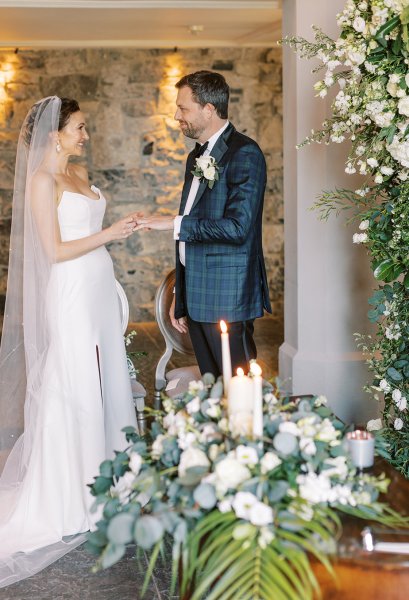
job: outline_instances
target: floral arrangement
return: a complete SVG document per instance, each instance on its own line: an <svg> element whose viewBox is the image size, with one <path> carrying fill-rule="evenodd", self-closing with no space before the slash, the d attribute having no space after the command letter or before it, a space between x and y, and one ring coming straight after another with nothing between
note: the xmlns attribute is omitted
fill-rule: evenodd
<svg viewBox="0 0 409 600"><path fill-rule="evenodd" d="M197 157L195 163L195 167L192 173L195 177L206 180L209 188L212 189L215 183L219 178L219 171L220 169L214 157L208 155Z"/></svg>
<svg viewBox="0 0 409 600"><path fill-rule="evenodd" d="M91 490L96 499L95 507L102 515L96 530L89 535L88 548L98 556L96 570L108 567L121 559L128 543L152 552L144 589L167 537L172 540L173 588L179 575L181 597L199 600L207 591L212 600L233 600L239 596L262 600L291 600L312 598L319 587L309 563L311 555L332 572L329 556L334 550L334 541L340 531L340 512L396 526L408 526L408 519L398 515L378 499L379 493L387 491L388 483L384 476L358 475L347 454L344 442L345 427L331 412L324 397L291 400L279 397L277 390L271 387L264 390L263 439L232 435L228 416L224 407L222 383L207 374L202 380L190 383L188 392L180 399L164 399L164 408L153 425L151 442L140 437L132 427L124 429L130 445L126 451L117 453L115 459L103 462Z"/></svg>
<svg viewBox="0 0 409 600"><path fill-rule="evenodd" d="M409 392L409 70L409 0L347 0L345 8L337 17L340 33L335 41L314 26L315 40L310 42L302 38L289 37L283 40L307 58L317 57L320 62L313 72L325 69L325 76L314 85L318 96L325 97L331 88L335 88L331 119L325 120L320 131L314 131L300 146L313 142L340 143L349 138L351 143L345 170L349 174L358 173L366 178L360 188L354 191L342 189L323 193L315 205L321 212L322 218L327 218L332 211L338 212L352 207L359 226L352 243L367 245L375 278L380 284L369 301L371 308L368 313L369 320L378 324L375 338L357 335L358 346L365 352L374 380L368 388L377 400L380 391L385 399L382 418L370 422L369 427L380 429L389 447L392 465L409 477L409 416L406 399Z"/></svg>
<svg viewBox="0 0 409 600"><path fill-rule="evenodd" d="M128 371L131 379L137 379L139 371L135 366L135 360L147 355L147 352L141 351L131 350L130 347L132 345L134 338L137 334L136 330L132 330L124 336L124 341L126 349L126 355Z"/></svg>

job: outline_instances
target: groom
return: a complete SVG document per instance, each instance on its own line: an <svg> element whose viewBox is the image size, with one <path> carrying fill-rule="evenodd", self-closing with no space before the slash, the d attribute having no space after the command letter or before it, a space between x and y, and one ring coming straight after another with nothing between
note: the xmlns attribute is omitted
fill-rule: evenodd
<svg viewBox="0 0 409 600"><path fill-rule="evenodd" d="M228 120L229 87L221 74L208 71L199 71L183 77L176 85L178 91L175 117L184 135L197 141L196 146L188 157L179 213L176 217L151 216L137 219L139 229L173 230L176 243L176 278L175 295L170 312L172 325L182 333L189 332L201 373L212 372L216 377L222 373L221 343L219 321L223 318L228 324L233 372L240 366L246 370L250 359L256 358L256 346L253 338L254 319L263 315L263 309L271 312L262 246L262 216L266 176L265 159L258 145L253 140L238 132Z"/></svg>

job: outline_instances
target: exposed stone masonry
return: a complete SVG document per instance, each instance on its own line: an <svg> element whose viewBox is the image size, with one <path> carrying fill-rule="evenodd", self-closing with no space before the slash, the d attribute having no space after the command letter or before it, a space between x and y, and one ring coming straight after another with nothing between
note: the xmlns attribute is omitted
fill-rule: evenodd
<svg viewBox="0 0 409 600"><path fill-rule="evenodd" d="M201 69L214 69L223 73L231 87L230 118L238 130L256 139L265 154L268 167L268 181L264 214L264 247L274 313L281 316L283 301L283 240L281 51L277 48L213 48L208 49L157 50L131 49L23 50L17 54L0 51L0 72L6 70L8 81L0 93L0 297L5 295L15 155L19 129L30 106L39 98L53 94L77 98L87 117L88 128L91 138L85 158L92 182L102 189L108 201L106 224L136 210L148 213L175 214L178 208L184 174L185 158L193 142L184 138L173 118L176 94L174 84L185 73ZM174 243L170 232L142 232L110 246L118 280L124 285L130 304L131 320L145 321L154 320L153 302L156 289L161 279L174 265Z"/></svg>

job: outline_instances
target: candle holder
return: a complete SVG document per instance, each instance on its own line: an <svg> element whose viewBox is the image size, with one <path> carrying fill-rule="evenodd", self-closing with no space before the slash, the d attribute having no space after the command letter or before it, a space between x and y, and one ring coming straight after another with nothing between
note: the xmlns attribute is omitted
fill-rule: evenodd
<svg viewBox="0 0 409 600"><path fill-rule="evenodd" d="M353 465L358 468L361 472L366 468L372 467L374 463L374 455L375 439L372 433L362 430L356 430L346 434L346 436L348 449L350 454Z"/></svg>

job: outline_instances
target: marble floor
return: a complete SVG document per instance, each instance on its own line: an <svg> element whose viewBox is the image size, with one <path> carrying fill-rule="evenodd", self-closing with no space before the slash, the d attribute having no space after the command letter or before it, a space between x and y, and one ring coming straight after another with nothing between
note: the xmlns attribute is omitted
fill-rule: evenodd
<svg viewBox="0 0 409 600"><path fill-rule="evenodd" d="M35 576L0 590L0 600L142 600L141 592L148 562L145 554L137 563L134 557L134 551L131 547L124 558L116 565L107 570L94 574L91 571L95 559L82 547L78 547L57 562ZM157 362L164 350L165 345L156 323L130 324L130 330L134 329L137 333L131 349L146 351L147 355L140 358L137 363L140 373L138 377L148 391L147 403L152 404L154 375ZM265 317L256 321L255 335L259 356L259 361L266 379L273 377L277 372L278 350L283 338L283 326L281 322L271 317ZM156 568L144 598L146 600L176 600L178 596L169 596L170 570L170 559L165 555L164 559ZM192 364L192 358L174 353L169 364L169 369Z"/></svg>

